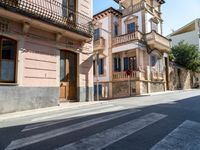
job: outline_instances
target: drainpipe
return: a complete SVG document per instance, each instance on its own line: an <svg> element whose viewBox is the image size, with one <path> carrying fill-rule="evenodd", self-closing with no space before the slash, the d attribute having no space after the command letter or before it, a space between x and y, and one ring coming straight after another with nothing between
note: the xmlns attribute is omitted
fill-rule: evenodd
<svg viewBox="0 0 200 150"><path fill-rule="evenodd" d="M99 101L99 54L97 50L96 55L96 65L95 63L96 67L96 79L97 93L97 101Z"/></svg>

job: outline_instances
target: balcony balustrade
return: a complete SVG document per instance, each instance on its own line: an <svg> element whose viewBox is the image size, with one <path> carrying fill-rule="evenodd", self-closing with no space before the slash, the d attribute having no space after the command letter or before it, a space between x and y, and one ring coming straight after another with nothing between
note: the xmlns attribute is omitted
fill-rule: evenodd
<svg viewBox="0 0 200 150"><path fill-rule="evenodd" d="M153 32L147 34L146 36L147 44L150 45L151 48L155 48L165 52L169 52L170 46L170 41L166 38L159 34L154 31L151 31Z"/></svg>
<svg viewBox="0 0 200 150"><path fill-rule="evenodd" d="M155 80L160 81L164 80L164 73L160 72L152 71L151 74L152 80Z"/></svg>
<svg viewBox="0 0 200 150"><path fill-rule="evenodd" d="M102 37L98 38L100 39L94 41L93 44L94 51L97 51L104 50L105 46L105 39Z"/></svg>
<svg viewBox="0 0 200 150"><path fill-rule="evenodd" d="M140 32L138 31L128 34L121 35L117 37L114 37L112 41L112 45L115 46L119 45L120 44L125 44L135 40L140 40L142 36Z"/></svg>
<svg viewBox="0 0 200 150"><path fill-rule="evenodd" d="M30 17L34 19L38 19L45 22L59 27L82 35L88 37L92 37L92 19L76 11L72 10L71 10L61 3L56 0L0 0L0 7L5 8L5 9L15 13L18 13L27 17Z"/></svg>
<svg viewBox="0 0 200 150"><path fill-rule="evenodd" d="M146 72L144 71L132 71L129 77L125 71L123 72L113 72L113 81L120 81L135 80L146 80Z"/></svg>

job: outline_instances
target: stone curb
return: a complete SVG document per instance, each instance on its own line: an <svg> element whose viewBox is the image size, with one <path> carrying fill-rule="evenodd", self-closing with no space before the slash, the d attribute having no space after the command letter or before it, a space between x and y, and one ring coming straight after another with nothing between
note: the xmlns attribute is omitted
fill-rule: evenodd
<svg viewBox="0 0 200 150"><path fill-rule="evenodd" d="M51 112L65 110L63 109L68 109L79 108L79 107L91 105L96 104L106 103L106 101L102 102L103 101L94 101L92 102L86 102L70 103L65 103L61 104L58 106L49 107L36 109L30 110L20 111L18 112L8 113L0 115L0 122L21 117L25 117L33 115L37 115L39 114Z"/></svg>

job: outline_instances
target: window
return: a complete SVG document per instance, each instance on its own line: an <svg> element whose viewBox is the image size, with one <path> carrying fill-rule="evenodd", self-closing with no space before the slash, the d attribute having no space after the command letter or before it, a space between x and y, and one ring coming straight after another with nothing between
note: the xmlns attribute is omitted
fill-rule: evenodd
<svg viewBox="0 0 200 150"><path fill-rule="evenodd" d="M64 7L62 7L63 11L62 9L63 13L63 16L69 18L70 21L75 21L75 17L76 7L76 1L74 0L62 0L62 3Z"/></svg>
<svg viewBox="0 0 200 150"><path fill-rule="evenodd" d="M154 31L158 32L158 24L153 21L152 20L151 26L152 24L152 31Z"/></svg>
<svg viewBox="0 0 200 150"><path fill-rule="evenodd" d="M135 23L129 23L131 24L127 24L127 32L128 34L131 33L135 32Z"/></svg>
<svg viewBox="0 0 200 150"><path fill-rule="evenodd" d="M124 59L124 71L127 71L129 68L129 59L130 58L126 57Z"/></svg>
<svg viewBox="0 0 200 150"><path fill-rule="evenodd" d="M115 57L114 60L114 71L116 72L120 72L121 70L121 59L119 57Z"/></svg>
<svg viewBox="0 0 200 150"><path fill-rule="evenodd" d="M94 41L99 40L100 36L100 29L98 28L99 29L95 29L94 32Z"/></svg>
<svg viewBox="0 0 200 150"><path fill-rule="evenodd" d="M15 82L15 73L16 57L16 47L17 45L16 41L13 40L8 38L2 37L0 37L0 69L0 82Z"/></svg>
<svg viewBox="0 0 200 150"><path fill-rule="evenodd" d="M156 65L157 61L157 57L154 55L152 55L151 58L151 66L154 67Z"/></svg>
<svg viewBox="0 0 200 150"><path fill-rule="evenodd" d="M118 36L118 24L115 24L114 27L114 36Z"/></svg>
<svg viewBox="0 0 200 150"><path fill-rule="evenodd" d="M99 59L99 74L102 75L104 74L104 59Z"/></svg>

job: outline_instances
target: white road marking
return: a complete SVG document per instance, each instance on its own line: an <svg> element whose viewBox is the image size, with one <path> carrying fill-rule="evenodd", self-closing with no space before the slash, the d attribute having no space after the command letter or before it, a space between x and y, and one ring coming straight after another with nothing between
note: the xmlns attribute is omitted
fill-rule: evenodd
<svg viewBox="0 0 200 150"><path fill-rule="evenodd" d="M5 150L11 150L24 147L24 146L28 146L28 145L36 143L52 138L63 135L69 133L92 126L108 121L122 117L133 113L135 113L141 111L137 109L131 109L133 110L128 110L115 113L107 115L93 119L82 122L65 127L53 130L48 132L42 133L35 135L30 136L25 138L18 139L11 142Z"/></svg>
<svg viewBox="0 0 200 150"><path fill-rule="evenodd" d="M81 117L90 115L103 113L117 111L124 109L124 107L120 106L113 107L107 106L108 107L103 107L94 109L90 110L92 109L87 110L90 112L84 112L86 113L82 112L83 113L79 112L75 111L77 112L73 112L77 114L69 113L71 114L66 114L65 118L63 118L64 120L51 122L41 123L36 124L27 126L21 131L24 132L32 130L41 128L57 124L64 122L66 122L72 120L77 119L77 117ZM100 109L102 110L99 110Z"/></svg>
<svg viewBox="0 0 200 150"><path fill-rule="evenodd" d="M154 146L151 150L200 150L200 123L195 122L186 120L188 121L183 122L182 124L169 134L162 140Z"/></svg>
<svg viewBox="0 0 200 150"><path fill-rule="evenodd" d="M88 137L81 140L64 146L57 149L58 150L82 150L80 149L87 150L100 150L132 134L154 123L166 117L166 115L154 113L152 113L141 117L137 119L135 119L120 125L110 129L108 129L100 133L98 133Z"/></svg>
<svg viewBox="0 0 200 150"><path fill-rule="evenodd" d="M79 109L71 110L68 112L67 111L63 112L59 112L56 114L52 114L47 116L39 117L32 119L31 122L35 122L42 121L53 118L57 118L63 116L69 116L69 115L71 116L72 114L79 113L87 111L92 111L98 109L102 109L100 108L104 109L103 108L111 107L114 105L103 105L96 107L92 107L92 108L90 107L82 108L81 111L79 107Z"/></svg>

